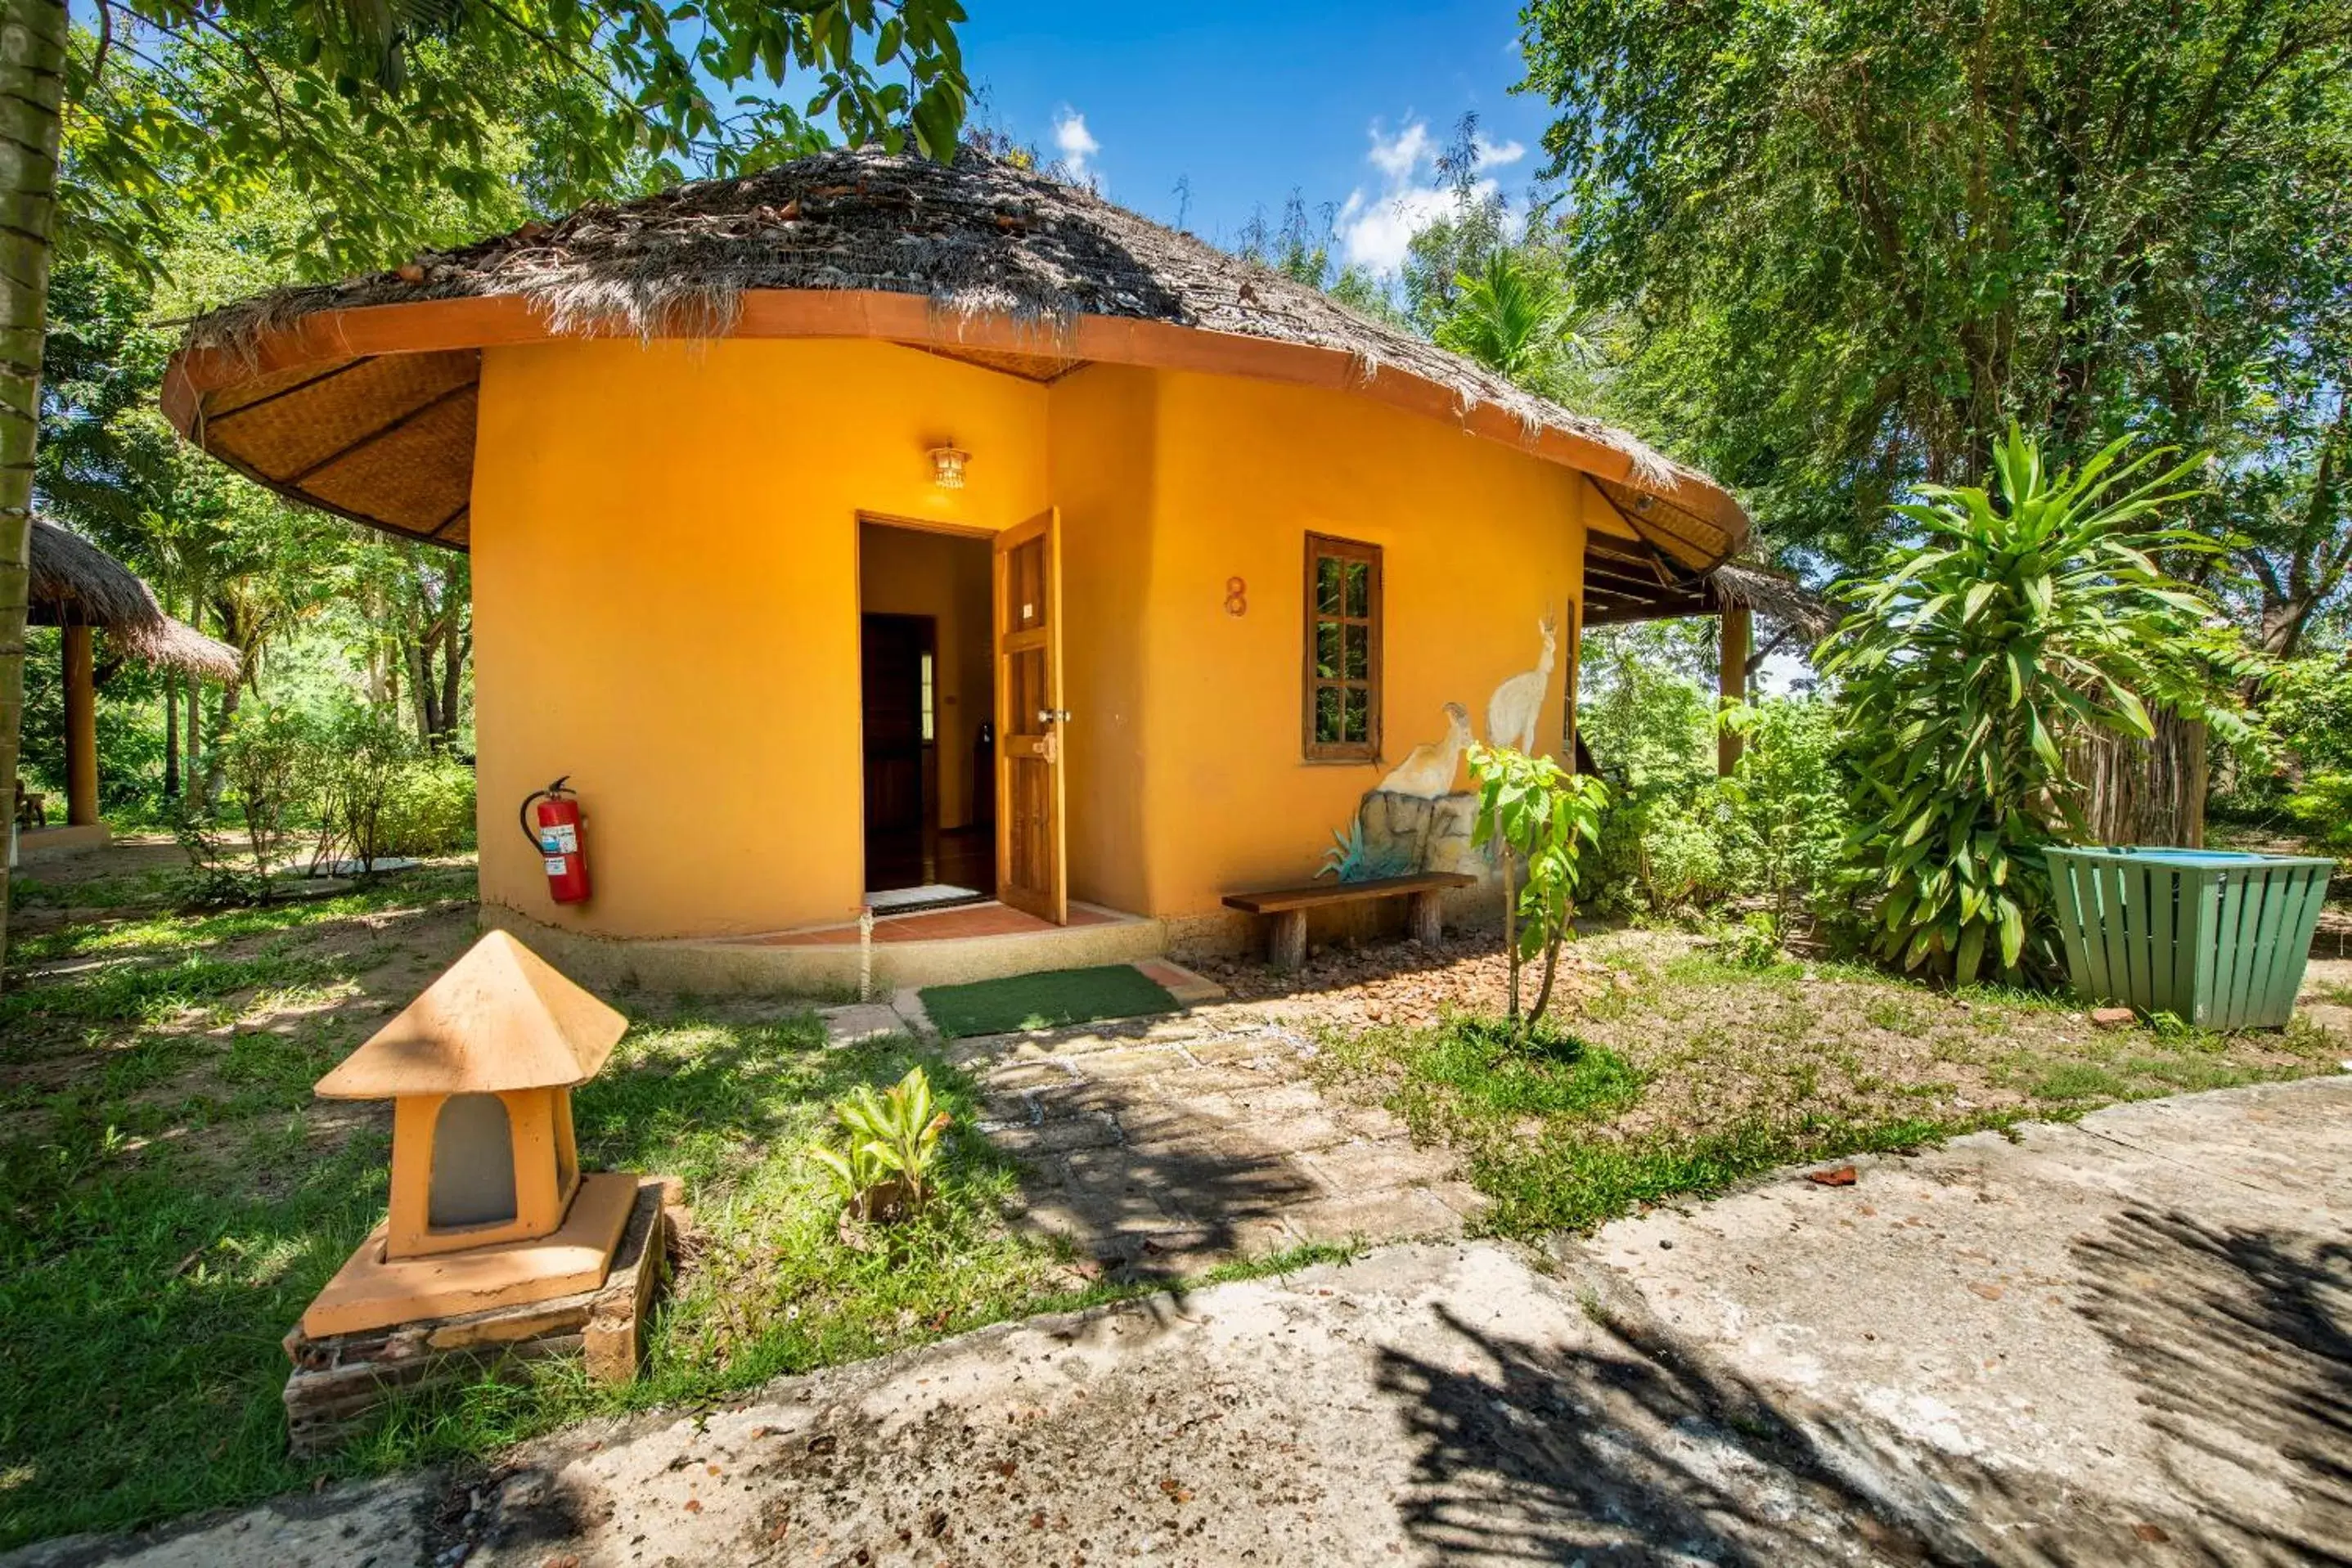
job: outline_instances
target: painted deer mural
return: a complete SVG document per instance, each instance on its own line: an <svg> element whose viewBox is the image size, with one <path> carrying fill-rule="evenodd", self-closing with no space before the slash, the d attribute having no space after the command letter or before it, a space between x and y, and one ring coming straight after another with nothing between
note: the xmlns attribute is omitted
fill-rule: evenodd
<svg viewBox="0 0 2352 1568"><path fill-rule="evenodd" d="M1486 716L1487 744L1496 747L1508 747L1531 755L1535 752L1538 721L1555 663L1557 629L1554 616L1548 611L1538 622L1542 651L1535 668L1507 679L1496 689L1489 701Z"/></svg>
<svg viewBox="0 0 2352 1568"><path fill-rule="evenodd" d="M1434 800L1451 791L1464 749L1471 739L1470 714L1461 704L1449 702L1443 706L1448 723L1448 732L1441 740L1418 746L1380 783L1379 790Z"/></svg>

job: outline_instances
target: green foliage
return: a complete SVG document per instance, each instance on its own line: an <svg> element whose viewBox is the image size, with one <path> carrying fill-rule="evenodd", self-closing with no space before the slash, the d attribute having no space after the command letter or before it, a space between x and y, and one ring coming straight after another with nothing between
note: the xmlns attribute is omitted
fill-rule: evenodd
<svg viewBox="0 0 2352 1568"><path fill-rule="evenodd" d="M261 706L240 710L221 748L222 767L244 830L245 844L266 897L267 879L288 857L286 852L315 804L323 752L316 727L304 716L281 707Z"/></svg>
<svg viewBox="0 0 2352 1568"><path fill-rule="evenodd" d="M476 780L473 769L446 756L417 756L401 765L394 776L378 821L379 852L398 856L424 856L448 853L469 846L476 830Z"/></svg>
<svg viewBox="0 0 2352 1568"><path fill-rule="evenodd" d="M2331 851L2352 851L2352 772L2328 770L2308 774L2286 799L2285 805L2289 813L2309 831L2319 844Z"/></svg>
<svg viewBox="0 0 2352 1568"><path fill-rule="evenodd" d="M808 1150L809 1158L830 1175L846 1207L861 1219L920 1216L931 1196L932 1170L939 1155L941 1137L954 1120L948 1111L936 1108L929 1076L919 1064L910 1068L897 1084L877 1095L870 1084L859 1084L833 1108L845 1139L840 1147L822 1144ZM893 1189L898 1212L885 1214L877 1197L887 1187Z"/></svg>
<svg viewBox="0 0 2352 1568"><path fill-rule="evenodd" d="M1821 697L1771 698L1731 707L1718 720L1747 741L1732 775L1713 787L1721 805L1715 822L1727 886L1766 900L1760 915L1775 947L1790 939L1792 920L1800 911L1819 917L1843 900L1853 791L1839 756L1843 737L1840 708Z"/></svg>
<svg viewBox="0 0 2352 1568"><path fill-rule="evenodd" d="M1541 392L1559 385L1564 363L1584 351L1572 326L1571 301L1564 281L1531 252L1499 246L1488 252L1477 271L1458 277L1452 306L1433 331L1434 340L1440 346L1472 358L1516 382Z"/></svg>
<svg viewBox="0 0 2352 1568"><path fill-rule="evenodd" d="M2256 722L2249 734L2226 748L2227 763L2217 770L2227 790L2214 801L2216 810L2236 818L2274 825L2282 815L2328 849L2352 849L2352 654L2332 648L2270 664L2263 673L2256 692Z"/></svg>
<svg viewBox="0 0 2352 1568"><path fill-rule="evenodd" d="M1717 955L1723 962L1738 969L1768 970L1782 962L1786 934L1785 922L1764 911L1749 911L1736 924L1725 928L1717 940Z"/></svg>
<svg viewBox="0 0 2352 1568"><path fill-rule="evenodd" d="M65 81L68 130L61 205L70 240L101 246L131 267L148 265L151 236L182 209L227 218L281 179L304 195L311 211L300 247L322 276L382 265L429 238L436 209L454 204L478 220L510 204L517 185L548 206L568 207L648 180L673 182L689 168L725 177L822 146L825 119L849 141L953 156L968 96L954 27L964 16L955 0L784 10L743 0L702 0L680 8L603 9L542 2L453 6L414 17L394 6L310 8L277 0L218 0L192 10L151 0L107 0L100 28L76 29Z"/></svg>
<svg viewBox="0 0 2352 1568"><path fill-rule="evenodd" d="M1723 851L1717 830L1721 804L1716 791L1711 697L1688 673L1698 657L1684 629L1665 622L1597 630L1583 640L1578 728L1601 773L1613 783L1612 801L1585 870L1586 900L1601 910L1678 915L1716 901L1727 893Z"/></svg>
<svg viewBox="0 0 2352 1568"><path fill-rule="evenodd" d="M1741 490L1783 541L1819 546L1853 570L1876 551L1885 505L1915 483L1964 477L2011 416L2045 432L2052 461L2079 463L2126 431L2225 456L2220 486L2183 517L2276 568L2284 607L2297 559L2308 591L2347 559L2303 546L2342 538L2344 492L2313 481L2331 446L2344 472L2343 388L2352 380L2352 252L2341 195L2352 149L2352 3L2321 0L2281 7L2256 0L2091 0L2064 6L1923 5L1894 0L1711 0L1685 5L1601 0L1536 0L1521 14L1529 89L1555 105L1546 173L1565 180L1562 239L1583 301L1622 312L1629 330L1611 382L1618 411Z"/></svg>
<svg viewBox="0 0 2352 1568"><path fill-rule="evenodd" d="M395 716L371 706L353 704L332 720L317 775L317 805L320 824L320 859L328 859L338 843L348 849L350 855L368 865L388 854L384 827L386 810L404 770L416 758L418 747Z"/></svg>
<svg viewBox="0 0 2352 1568"><path fill-rule="evenodd" d="M1551 998L1559 949L1571 926L1580 852L1597 838L1601 816L1609 800L1607 788L1597 779L1570 774L1554 759L1475 743L1467 750L1466 763L1480 797L1473 847L1497 846L1504 869L1507 949L1509 955L1508 1014L1514 1029L1530 1028L1543 1018ZM1519 970L1522 961L1540 954L1544 961L1539 990L1521 1023ZM1526 883L1514 898L1511 891L1515 864L1524 869Z"/></svg>
<svg viewBox="0 0 2352 1568"><path fill-rule="evenodd" d="M2101 730L2146 738L2153 730L2146 704L2154 698L2227 723L2227 711L2206 701L2215 655L2200 633L2211 605L2158 570L2151 552L2205 549L2194 537L2147 526L2156 510L2183 498L2177 486L2193 465L2146 479L2154 454L2117 465L2126 443L2115 443L2077 472L2047 473L2036 443L2014 430L1993 450L1996 488L1923 486L1923 501L1896 508L1924 542L1889 549L1875 578L1842 585L1853 610L1831 644L1823 673L1843 678L1863 797L1855 844L1881 896L1870 945L1882 959L1968 983L1989 972L2011 981L2050 976L2058 968L2042 848L2078 826L2078 786L2067 776L2062 753L2071 737Z"/></svg>

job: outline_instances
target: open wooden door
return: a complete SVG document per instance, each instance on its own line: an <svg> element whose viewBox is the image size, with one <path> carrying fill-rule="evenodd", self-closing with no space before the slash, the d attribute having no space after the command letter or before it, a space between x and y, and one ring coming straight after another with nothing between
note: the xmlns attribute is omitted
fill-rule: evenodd
<svg viewBox="0 0 2352 1568"><path fill-rule="evenodd" d="M1062 925L1067 918L1063 729L1070 716L1063 706L1058 510L1052 510L996 536L993 546L998 825L998 898L1006 904Z"/></svg>

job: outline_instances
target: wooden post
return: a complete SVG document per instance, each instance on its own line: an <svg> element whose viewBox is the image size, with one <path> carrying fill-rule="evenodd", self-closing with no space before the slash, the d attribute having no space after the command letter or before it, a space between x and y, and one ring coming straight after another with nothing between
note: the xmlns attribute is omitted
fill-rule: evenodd
<svg viewBox="0 0 2352 1568"><path fill-rule="evenodd" d="M99 821L95 696L92 629L89 626L69 624L62 628L68 821L69 826L95 825Z"/></svg>
<svg viewBox="0 0 2352 1568"><path fill-rule="evenodd" d="M1429 889L1415 892L1408 896L1408 934L1411 939L1426 947L1435 947L1442 940L1442 895L1438 890Z"/></svg>
<svg viewBox="0 0 2352 1568"><path fill-rule="evenodd" d="M1289 909L1273 913L1269 946L1269 964L1277 971L1295 971L1304 964L1306 955L1307 915L1305 909Z"/></svg>
<svg viewBox="0 0 2352 1568"><path fill-rule="evenodd" d="M1721 612L1719 657L1718 711L1745 701L1747 668L1752 643L1751 611L1745 604L1727 604ZM1718 775L1731 777L1744 750L1744 737L1727 727L1718 731Z"/></svg>

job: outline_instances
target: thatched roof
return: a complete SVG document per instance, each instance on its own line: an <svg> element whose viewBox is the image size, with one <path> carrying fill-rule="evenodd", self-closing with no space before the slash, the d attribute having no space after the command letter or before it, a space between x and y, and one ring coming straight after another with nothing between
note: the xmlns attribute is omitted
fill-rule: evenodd
<svg viewBox="0 0 2352 1568"><path fill-rule="evenodd" d="M1833 631L1842 618L1838 611L1791 575L1745 562L1727 561L1707 579L1717 602L1747 605L1759 620L1777 628L1786 628L1802 638L1808 647L1817 644Z"/></svg>
<svg viewBox="0 0 2352 1568"><path fill-rule="evenodd" d="M1827 636L1839 622L1839 612L1790 575L1750 562L1725 561L1707 573L1677 572L1674 563L1633 541L1596 533L1589 536L1585 559L1585 624L1597 626L1677 617L1717 615L1727 605L1745 605L1769 628L1801 637L1809 647Z"/></svg>
<svg viewBox="0 0 2352 1568"><path fill-rule="evenodd" d="M32 525L27 620L35 625L87 625L104 630L124 653L144 663L227 682L236 679L241 666L236 652L163 612L147 583L93 544L47 519L35 517Z"/></svg>
<svg viewBox="0 0 2352 1568"><path fill-rule="evenodd" d="M1618 430L1531 395L1473 362L1355 313L1317 290L1048 177L970 152L950 166L870 151L836 151L741 178L690 183L623 205L599 205L381 274L271 293L204 316L192 325L165 391L166 412L194 442L280 493L378 527L462 548L467 534L476 378L481 347L562 335L864 337L900 341L1042 382L1094 361L1166 365L1361 391L1579 468L1622 491L1641 533L1686 570L1706 570L1745 540L1745 514L1718 486Z"/></svg>

